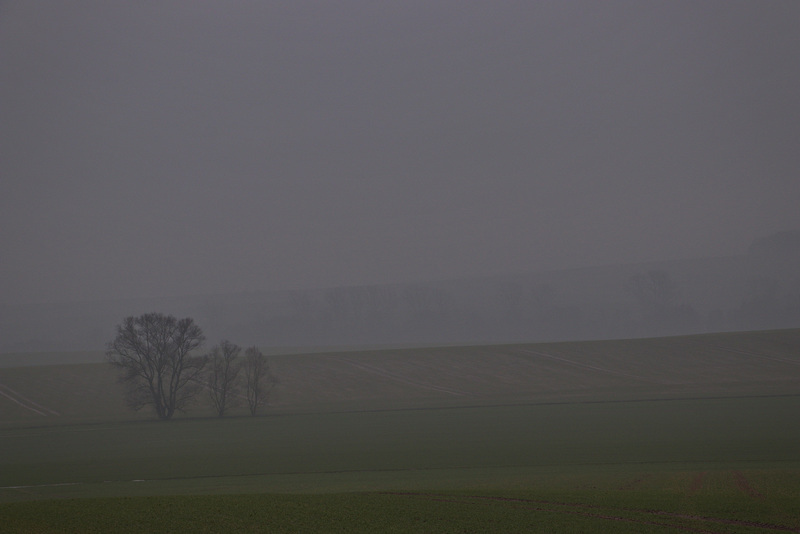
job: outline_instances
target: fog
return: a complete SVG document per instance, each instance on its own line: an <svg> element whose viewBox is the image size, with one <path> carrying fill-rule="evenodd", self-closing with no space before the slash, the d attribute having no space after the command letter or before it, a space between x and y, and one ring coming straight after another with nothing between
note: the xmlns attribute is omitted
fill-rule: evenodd
<svg viewBox="0 0 800 534"><path fill-rule="evenodd" d="M756 238L800 227L800 67L800 3L795 1L549 2L364 2L63 2L44 4L9 0L0 5L0 303L9 305L409 283L742 254Z"/></svg>

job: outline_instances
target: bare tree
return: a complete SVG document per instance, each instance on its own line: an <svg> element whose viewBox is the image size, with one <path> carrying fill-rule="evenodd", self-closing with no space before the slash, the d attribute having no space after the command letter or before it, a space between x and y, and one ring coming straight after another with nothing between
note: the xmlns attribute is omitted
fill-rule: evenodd
<svg viewBox="0 0 800 534"><path fill-rule="evenodd" d="M128 385L127 400L129 407L138 410L146 406L152 406L159 419L170 419L176 411L182 411L186 405L201 389L199 380L205 362L204 358L192 355L193 351L201 347L205 339L202 331L191 318L178 319L173 316L156 313L148 313L137 317L129 316L118 326L115 339L107 345L106 360L121 370L120 381Z"/></svg>
<svg viewBox="0 0 800 534"><path fill-rule="evenodd" d="M629 286L632 293L646 312L662 312L674 305L677 293L676 289L668 273L658 270L653 270L643 274L638 274L631 277Z"/></svg>
<svg viewBox="0 0 800 534"><path fill-rule="evenodd" d="M209 370L207 377L207 384L213 405L219 417L223 417L227 408L233 405L238 391L236 379L241 368L238 358L241 348L227 340L223 340L220 344L214 347L208 357Z"/></svg>
<svg viewBox="0 0 800 534"><path fill-rule="evenodd" d="M259 407L267 404L273 386L278 382L272 373L265 355L256 347L250 347L245 352L244 368L245 372L246 396L251 415L255 415Z"/></svg>
<svg viewBox="0 0 800 534"><path fill-rule="evenodd" d="M679 302L677 286L673 282L668 273L658 270L654 270L631 277L629 286L633 294L639 303L641 316L641 324L646 335L671 335L681 333L689 333L696 329L698 324L698 318L694 309L691 305Z"/></svg>

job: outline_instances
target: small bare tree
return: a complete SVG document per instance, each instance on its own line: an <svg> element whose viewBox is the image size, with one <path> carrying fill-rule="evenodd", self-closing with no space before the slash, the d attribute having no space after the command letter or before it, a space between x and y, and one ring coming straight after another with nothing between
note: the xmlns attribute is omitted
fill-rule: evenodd
<svg viewBox="0 0 800 534"><path fill-rule="evenodd" d="M107 345L106 360L121 370L120 381L128 385L127 404L136 411L146 406L152 406L159 419L170 419L176 411L182 411L186 405L201 389L199 379L205 362L204 358L192 355L193 351L201 347L205 339L202 331L191 318L178 319L173 316L156 313L150 313L135 317L127 317L117 328L117 336Z"/></svg>
<svg viewBox="0 0 800 534"><path fill-rule="evenodd" d="M277 381L272 373L266 356L256 347L250 347L245 352L244 368L245 372L246 397L251 415L256 415L257 409L261 406L265 406L268 402L270 393Z"/></svg>
<svg viewBox="0 0 800 534"><path fill-rule="evenodd" d="M674 305L677 294L676 288L670 277L666 272L658 270L653 270L643 274L638 274L631 277L629 286L631 291L639 303L646 312L662 312L668 309Z"/></svg>
<svg viewBox="0 0 800 534"><path fill-rule="evenodd" d="M213 348L208 358L209 371L207 377L207 384L212 403L219 417L224 417L227 408L235 404L235 398L238 393L237 380L241 365L238 359L241 348L227 340L223 340L220 344Z"/></svg>

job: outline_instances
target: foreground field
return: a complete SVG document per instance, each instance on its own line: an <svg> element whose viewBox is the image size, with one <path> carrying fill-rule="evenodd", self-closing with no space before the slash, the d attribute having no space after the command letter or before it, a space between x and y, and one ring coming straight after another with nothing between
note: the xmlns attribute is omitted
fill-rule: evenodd
<svg viewBox="0 0 800 534"><path fill-rule="evenodd" d="M275 406L262 417L211 418L199 410L175 421L161 422L124 412L108 368L92 365L12 368L0 373L7 394L0 431L0 530L5 532L174 531L506 532L511 531L800 532L800 388L800 355L797 330L777 332L629 341L302 355L273 359L283 390Z"/></svg>
<svg viewBox="0 0 800 534"><path fill-rule="evenodd" d="M755 468L796 465L800 460L800 425L793 424L800 409L800 396L556 404L284 415L258 418L188 419L171 422L148 421L8 429L0 431L0 499L21 498L41 495L107 495L121 485L121 495L138 490L211 492L242 485L242 490L297 491L395 490L404 478L433 487L451 472L479 476L490 482L495 473L506 484L509 472L535 474L611 467L637 471L644 464L649 470L702 468L706 469Z"/></svg>
<svg viewBox="0 0 800 534"><path fill-rule="evenodd" d="M0 520L8 532L168 531L371 532L379 531L504 532L510 531L725 532L790 532L800 530L800 426L794 424L800 409L800 396L579 403L285 415L256 418L188 419L167 423L150 421L8 429L1 431Z"/></svg>
<svg viewBox="0 0 800 534"><path fill-rule="evenodd" d="M548 532L584 532L663 533L676 532L731 533L796 532L800 526L795 511L800 495L785 488L798 488L798 479L786 480L767 497L752 497L732 489L742 473L681 473L636 479L637 488L615 487L610 479L599 479L607 485L590 492L557 490L516 492L492 491L381 492L308 495L277 495L273 494L154 497L48 501L5 505L2 509L5 532L205 532L334 532L351 533L400 532Z"/></svg>

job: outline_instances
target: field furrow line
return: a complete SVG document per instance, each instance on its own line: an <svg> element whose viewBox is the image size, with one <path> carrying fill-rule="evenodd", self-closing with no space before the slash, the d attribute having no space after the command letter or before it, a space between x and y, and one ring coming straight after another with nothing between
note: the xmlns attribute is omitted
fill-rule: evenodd
<svg viewBox="0 0 800 534"><path fill-rule="evenodd" d="M331 357L331 359L343 362L358 368L386 378L389 378L402 383L445 393L457 396L468 396L467 393L411 379L404 376L365 364L359 363L343 357Z"/></svg>
<svg viewBox="0 0 800 534"><path fill-rule="evenodd" d="M758 353L736 349L731 348L723 346L718 346L710 345L717 349L725 351L743 355L785 363L793 365L800 365L800 361L774 356L770 356Z"/></svg>
<svg viewBox="0 0 800 534"><path fill-rule="evenodd" d="M650 378L605 368L579 362L550 354L538 351L519 349L521 353L533 356L541 357L563 362L570 365L580 368L603 372L605 373L632 378L652 383L663 383L661 382Z"/></svg>

